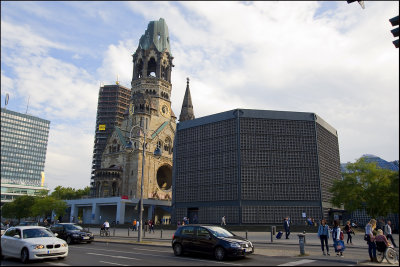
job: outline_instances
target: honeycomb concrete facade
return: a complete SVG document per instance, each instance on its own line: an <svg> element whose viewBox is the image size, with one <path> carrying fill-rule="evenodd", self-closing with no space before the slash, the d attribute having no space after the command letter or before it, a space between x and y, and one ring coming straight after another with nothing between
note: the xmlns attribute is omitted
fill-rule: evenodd
<svg viewBox="0 0 400 267"><path fill-rule="evenodd" d="M290 217L293 223L304 223L303 213L316 219L327 218L329 210L332 206L329 202L331 195L328 190L334 179L341 178L338 139L336 130L314 113L239 109L178 123L175 137L173 169L173 222L181 221L186 215L194 223L220 223L222 216L226 216L227 222L233 224L271 224L282 223L283 217Z"/></svg>

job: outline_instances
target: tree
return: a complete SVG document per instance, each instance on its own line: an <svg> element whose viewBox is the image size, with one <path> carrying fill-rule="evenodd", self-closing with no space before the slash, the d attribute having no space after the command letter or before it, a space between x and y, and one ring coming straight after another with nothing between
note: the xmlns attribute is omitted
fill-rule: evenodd
<svg viewBox="0 0 400 267"><path fill-rule="evenodd" d="M32 209L31 209L33 205L35 200L34 196L25 195L17 197L13 202L12 202L4 204L2 208L2 217L12 218L16 218L20 221L21 218L27 218L32 216Z"/></svg>
<svg viewBox="0 0 400 267"><path fill-rule="evenodd" d="M16 210L15 203L13 202L6 202L1 208L1 214L2 218L16 218Z"/></svg>
<svg viewBox="0 0 400 267"><path fill-rule="evenodd" d="M82 198L84 196L89 195L90 191L90 187L88 186L83 189L79 189L77 190L73 188L69 187L67 187L57 186L51 194L52 197L59 199L67 200L76 199Z"/></svg>
<svg viewBox="0 0 400 267"><path fill-rule="evenodd" d="M341 180L335 180L330 190L333 194L331 202L334 206L340 206L343 204L347 211L351 212L365 208L368 215L374 218L381 216L385 217L390 213L399 213L399 207L398 199L399 193L399 171L396 172L378 167L375 163L368 163L362 157L354 163L349 163L347 166L347 171L342 173L343 179Z"/></svg>
<svg viewBox="0 0 400 267"><path fill-rule="evenodd" d="M43 197L37 197L33 206L32 207L32 214L35 216L43 217L47 217L51 214L53 210L58 215L64 216L67 206L65 202L65 201L57 199L51 196L45 196Z"/></svg>

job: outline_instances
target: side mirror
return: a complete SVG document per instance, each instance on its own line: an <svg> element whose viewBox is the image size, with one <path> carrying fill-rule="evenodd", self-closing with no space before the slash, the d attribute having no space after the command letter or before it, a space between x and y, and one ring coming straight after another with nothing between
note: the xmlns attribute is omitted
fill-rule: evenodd
<svg viewBox="0 0 400 267"><path fill-rule="evenodd" d="M12 237L19 239L21 238L20 235L17 234Z"/></svg>
<svg viewBox="0 0 400 267"><path fill-rule="evenodd" d="M58 235L58 233L54 233L54 236L57 237Z"/></svg>
<svg viewBox="0 0 400 267"><path fill-rule="evenodd" d="M207 235L206 237L209 241L210 240L212 239L211 235Z"/></svg>

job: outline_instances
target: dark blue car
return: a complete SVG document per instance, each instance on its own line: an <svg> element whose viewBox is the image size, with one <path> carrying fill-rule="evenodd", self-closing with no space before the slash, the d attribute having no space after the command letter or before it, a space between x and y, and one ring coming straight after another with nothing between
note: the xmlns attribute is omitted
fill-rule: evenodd
<svg viewBox="0 0 400 267"><path fill-rule="evenodd" d="M186 225L178 228L172 238L172 247L175 255L179 256L186 252L193 252L214 255L217 260L222 260L226 257L244 257L253 253L254 253L254 247L252 243L244 238L240 237L221 227L217 226L195 225Z"/></svg>

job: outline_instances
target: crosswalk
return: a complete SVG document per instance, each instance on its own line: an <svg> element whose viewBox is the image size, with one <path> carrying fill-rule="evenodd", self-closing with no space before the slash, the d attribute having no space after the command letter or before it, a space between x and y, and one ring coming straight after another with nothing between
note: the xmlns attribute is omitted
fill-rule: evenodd
<svg viewBox="0 0 400 267"><path fill-rule="evenodd" d="M301 259L303 260L289 262L282 264L276 266L295 266L304 264L308 264L314 262L315 262L315 260Z"/></svg>

